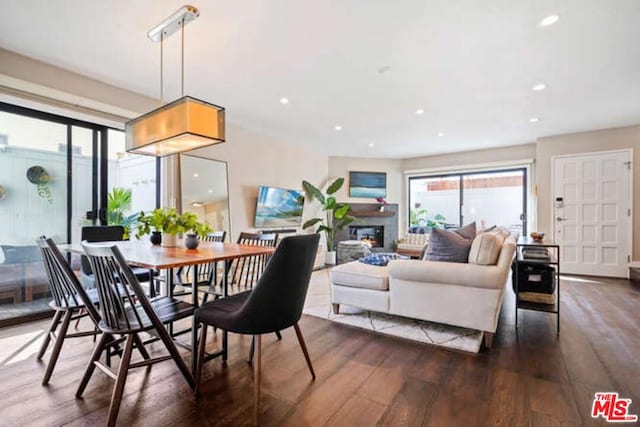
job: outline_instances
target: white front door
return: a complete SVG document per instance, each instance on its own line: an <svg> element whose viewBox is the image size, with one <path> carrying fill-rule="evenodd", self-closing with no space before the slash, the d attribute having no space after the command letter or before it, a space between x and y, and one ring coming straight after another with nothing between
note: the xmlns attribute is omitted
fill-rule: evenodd
<svg viewBox="0 0 640 427"><path fill-rule="evenodd" d="M555 240L560 244L561 264L561 273L567 273L619 277L627 277L632 245L631 212L631 166L630 151L615 151L553 158L553 217Z"/></svg>

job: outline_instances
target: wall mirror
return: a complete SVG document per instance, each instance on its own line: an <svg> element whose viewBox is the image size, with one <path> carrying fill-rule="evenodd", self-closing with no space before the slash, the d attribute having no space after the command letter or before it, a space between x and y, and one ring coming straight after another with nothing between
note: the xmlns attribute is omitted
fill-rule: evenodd
<svg viewBox="0 0 640 427"><path fill-rule="evenodd" d="M227 168L226 162L199 157L192 155L180 154L180 172L181 206L182 213L188 211L196 213L201 221L205 221L216 231L226 231L228 241L231 234L230 223Z"/></svg>

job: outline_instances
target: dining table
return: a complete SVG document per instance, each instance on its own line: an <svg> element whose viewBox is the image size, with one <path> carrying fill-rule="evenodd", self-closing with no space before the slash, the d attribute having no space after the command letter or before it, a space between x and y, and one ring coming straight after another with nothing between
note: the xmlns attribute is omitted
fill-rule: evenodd
<svg viewBox="0 0 640 427"><path fill-rule="evenodd" d="M163 295L173 296L173 287L174 269L182 267L192 267L191 275L193 280L191 288L192 303L197 310L199 305L198 292L198 265L220 262L223 266L222 283L222 298L226 297L228 293L228 272L230 261L244 257L268 255L272 254L276 248L270 247L238 244L234 243L201 241L197 249L187 249L181 240L177 240L177 246L167 247L159 245L152 245L149 241L139 240L130 240L126 241L118 241L91 243L91 245L110 246L117 246L127 263L134 266L156 271L167 270L167 278ZM197 362L197 337L198 327L194 316L192 320L191 337L192 372L195 373ZM82 255L86 255L81 243L58 245L61 251ZM227 360L228 350L227 352L228 336L227 331L222 331L222 348L208 358L222 356L223 362ZM150 283L150 290L154 287L154 283Z"/></svg>

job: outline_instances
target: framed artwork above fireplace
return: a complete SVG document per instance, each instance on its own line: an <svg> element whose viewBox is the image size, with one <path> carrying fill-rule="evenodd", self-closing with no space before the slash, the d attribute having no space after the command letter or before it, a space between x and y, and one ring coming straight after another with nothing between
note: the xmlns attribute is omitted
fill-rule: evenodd
<svg viewBox="0 0 640 427"><path fill-rule="evenodd" d="M386 173L382 172L369 172L349 171L349 197L356 198L371 198L386 197Z"/></svg>

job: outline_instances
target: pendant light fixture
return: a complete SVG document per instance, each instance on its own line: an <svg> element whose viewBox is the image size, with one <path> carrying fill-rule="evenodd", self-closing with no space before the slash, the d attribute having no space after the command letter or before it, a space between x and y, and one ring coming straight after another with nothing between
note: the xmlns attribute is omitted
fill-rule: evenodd
<svg viewBox="0 0 640 427"><path fill-rule="evenodd" d="M182 39L181 48L181 98L125 123L126 139L126 152L160 157L179 153L219 143L225 142L225 108L188 96L184 96L184 26L198 17L200 12L193 6L185 5L148 32L148 37L155 42L160 42L160 96L162 104L164 95L163 78L163 42L169 36L180 29Z"/></svg>

